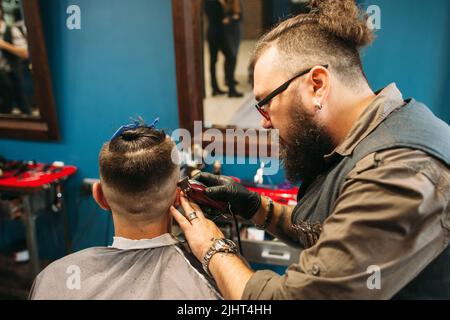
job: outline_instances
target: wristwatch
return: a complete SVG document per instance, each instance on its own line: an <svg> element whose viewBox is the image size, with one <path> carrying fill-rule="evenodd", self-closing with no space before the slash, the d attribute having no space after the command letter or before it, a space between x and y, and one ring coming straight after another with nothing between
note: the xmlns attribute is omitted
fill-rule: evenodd
<svg viewBox="0 0 450 320"><path fill-rule="evenodd" d="M212 277L211 273L209 271L209 263L213 255L220 252L227 253L237 254L237 248L236 244L232 241L228 239L223 238L221 239L213 239L213 243L212 245L205 255L203 259L202 264L204 270L208 275Z"/></svg>

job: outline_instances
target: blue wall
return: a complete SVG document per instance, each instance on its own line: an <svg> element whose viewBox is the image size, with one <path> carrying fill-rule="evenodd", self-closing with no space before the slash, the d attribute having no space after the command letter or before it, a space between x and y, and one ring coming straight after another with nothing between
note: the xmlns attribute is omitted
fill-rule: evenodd
<svg viewBox="0 0 450 320"><path fill-rule="evenodd" d="M77 181L70 182L68 193L71 206L71 223L75 236L89 220L89 215L97 215L79 243L75 244L77 249L94 245L105 245L107 233L112 234L112 228L107 228L110 222L109 216L93 209L95 205L89 201L81 201L78 219L74 210L74 201L78 200L79 183L83 177L98 177L97 155L102 143L108 139L119 126L129 121L130 116L141 115L150 122L157 116L161 117L160 128L178 128L178 117L171 6L171 1L163 0L135 0L131 1L115 0L41 0L41 7L60 127L62 140L56 143L43 143L8 140L0 140L0 153L10 159L34 159L45 162L60 160L78 167ZM70 31L66 27L66 9L71 3L81 7L82 29ZM45 232L40 232L39 238L45 239ZM41 251L45 257L46 248Z"/></svg>
<svg viewBox="0 0 450 320"><path fill-rule="evenodd" d="M178 127L178 121L171 7L170 0L41 0L44 26L61 131L62 140L56 143L43 143L9 140L0 140L0 153L10 159L34 159L45 162L60 160L80 167L77 177L68 183L70 223L76 241L75 250L91 246L108 244L113 232L109 215L97 209L93 201L79 197L80 183L83 177L98 177L97 154L103 142L122 124L128 121L130 116L141 115L148 120L161 116L161 127L171 129ZM443 118L450 122L450 111L445 101L450 98L450 46L448 33L450 29L450 3L446 0L434 0L427 3L421 0L371 0L369 4L379 4L382 12L382 28L378 33L378 40L364 53L364 63L370 83L376 90L395 80L406 96L413 96L426 103ZM82 12L82 30L69 31L66 27L66 7L71 4L80 5ZM45 219L42 219L38 235L42 246L41 251L43 256L53 257L62 251L55 250L50 234L46 229ZM251 179L258 166L228 166L224 167L224 173ZM1 232L0 248L6 247L20 232L20 224L13 223ZM282 181L282 172L273 179Z"/></svg>
<svg viewBox="0 0 450 320"><path fill-rule="evenodd" d="M426 2L419 0L367 0L362 2L365 8L369 5L378 5L381 10L381 30L377 31L377 38L373 45L366 50L363 56L365 69L370 83L375 90L382 88L390 82L396 82L405 97L413 97L417 100L424 102L440 117L450 123L450 108L448 102L450 87L450 0L433 0Z"/></svg>

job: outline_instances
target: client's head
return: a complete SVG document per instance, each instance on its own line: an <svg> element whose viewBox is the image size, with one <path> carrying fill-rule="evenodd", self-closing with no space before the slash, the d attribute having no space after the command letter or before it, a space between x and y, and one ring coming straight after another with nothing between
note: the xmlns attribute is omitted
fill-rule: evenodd
<svg viewBox="0 0 450 320"><path fill-rule="evenodd" d="M155 222L167 215L170 207L175 202L177 185L179 178L179 166L172 161L172 152L175 146L174 142L163 131L141 127L136 129L128 130L112 140L104 144L99 154L100 184L96 184L93 189L93 195L99 205L104 209L112 211L114 215L122 220L133 222Z"/></svg>

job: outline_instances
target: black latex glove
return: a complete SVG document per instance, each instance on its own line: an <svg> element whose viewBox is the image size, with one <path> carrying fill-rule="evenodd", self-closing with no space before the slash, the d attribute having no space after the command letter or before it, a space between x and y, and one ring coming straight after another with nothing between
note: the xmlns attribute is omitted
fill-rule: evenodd
<svg viewBox="0 0 450 320"><path fill-rule="evenodd" d="M196 180L202 183L207 187L205 191L206 196L214 200L229 202L232 212L236 215L238 215L245 219L250 220L260 207L261 205L261 198L258 193L250 191L240 184L235 181L231 177L209 174L211 173L200 172L193 177L192 179Z"/></svg>

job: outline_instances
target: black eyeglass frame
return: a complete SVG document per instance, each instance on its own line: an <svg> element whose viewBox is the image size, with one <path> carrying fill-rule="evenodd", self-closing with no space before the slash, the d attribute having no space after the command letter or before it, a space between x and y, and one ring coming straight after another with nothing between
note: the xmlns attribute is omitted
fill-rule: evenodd
<svg viewBox="0 0 450 320"><path fill-rule="evenodd" d="M278 95L285 91L294 80L309 73L310 71L316 67L317 66L315 66L300 72L296 74L295 75L269 94L264 98L254 105L259 112L266 120L270 121L270 117L268 113L268 112L263 109L265 105L266 105L274 98ZM320 66L328 69L329 65L327 64L325 64Z"/></svg>

